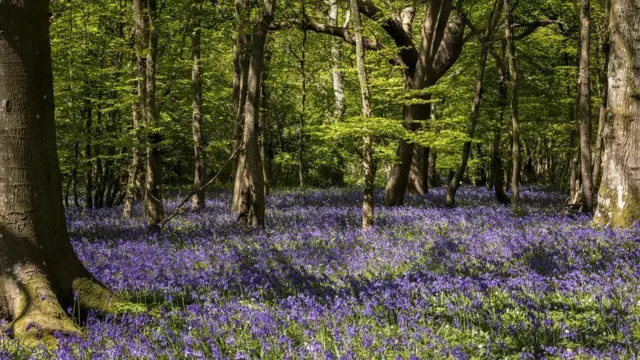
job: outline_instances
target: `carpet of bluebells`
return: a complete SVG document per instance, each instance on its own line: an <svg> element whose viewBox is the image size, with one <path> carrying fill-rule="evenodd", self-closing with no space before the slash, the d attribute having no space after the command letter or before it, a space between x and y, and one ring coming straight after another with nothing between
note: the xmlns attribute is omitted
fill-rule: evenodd
<svg viewBox="0 0 640 360"><path fill-rule="evenodd" d="M466 187L458 192L459 205L453 209L443 206L444 189L434 189L426 197L410 197L403 208L377 208L374 231L363 234L359 228L361 195L357 190L315 190L302 197L295 193L278 193L268 198L268 226L263 232L237 226L229 213L230 193L221 191L212 194L203 213L186 212L173 220L163 234L147 234L140 220L121 221L119 209L71 210L67 218L76 251L95 276L119 294L150 307L149 313L112 316L90 315L84 324L86 337L61 338L57 350L24 346L0 334L0 358L120 359L125 358L167 359L202 358L225 359L378 359L561 358L635 358L640 352L640 225L623 231L594 226L588 217L564 209L565 195L530 188L523 189L525 215L516 218L509 209L496 205L490 190ZM166 204L170 212L178 203L178 197Z"/></svg>

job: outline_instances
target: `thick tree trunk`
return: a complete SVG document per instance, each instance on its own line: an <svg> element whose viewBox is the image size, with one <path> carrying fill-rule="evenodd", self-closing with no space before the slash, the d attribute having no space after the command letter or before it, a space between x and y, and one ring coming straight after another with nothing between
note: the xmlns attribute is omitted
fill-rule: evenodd
<svg viewBox="0 0 640 360"><path fill-rule="evenodd" d="M236 15L237 25L236 29L237 33L236 44L234 51L234 83L233 98L235 114L234 125L234 138L233 153L242 147L244 120L244 112L247 99L247 88L249 69L250 56L249 51L251 36L246 33L249 26L250 14L250 10L246 0L236 0ZM239 153L232 165L232 173L234 177L234 184L231 210L232 214L243 214L248 213L249 193L244 166L246 154L244 151Z"/></svg>
<svg viewBox="0 0 640 360"><path fill-rule="evenodd" d="M362 230L368 230L373 226L374 216L374 185L375 175L373 167L373 144L372 135L368 132L367 123L371 117L371 108L368 81L365 66L365 56L363 38L363 33L360 14L358 10L358 0L350 0L350 7L353 14L353 20L355 39L357 69L361 92L362 110L365 134L363 136L363 160L364 180Z"/></svg>
<svg viewBox="0 0 640 360"><path fill-rule="evenodd" d="M256 227L264 227L265 208L264 181L258 143L258 122L260 103L260 86L264 62L265 46L269 25L273 20L273 15L275 0L264 0L264 10L262 16L255 25L251 40L251 50L247 81L247 94L244 109L244 129L243 136L244 156L238 164L237 174L245 174L236 177L236 183L240 182L240 187L248 189L247 205L240 205L237 209L238 220L245 220L247 224Z"/></svg>
<svg viewBox="0 0 640 360"><path fill-rule="evenodd" d="M204 182L205 170L203 145L202 142L202 112L203 108L202 85L201 47L201 30L202 0L193 0L192 5L192 17L191 21L192 41L192 59L193 63L192 68L193 104L192 130L193 136L194 158L194 189L199 189ZM192 199L192 210L201 210L205 205L205 189L195 193Z"/></svg>
<svg viewBox="0 0 640 360"><path fill-rule="evenodd" d="M29 2L0 1L0 22L4 28L0 38L0 236L0 313L0 317L10 320L10 326L16 336L23 338L53 340L55 332L78 333L79 329L65 314L64 309L74 303L74 294L81 307L103 310L115 310L125 303L96 282L76 256L68 237L62 200L61 177L57 154L53 105L53 85L49 39L49 19L48 0L34 0Z"/></svg>
<svg viewBox="0 0 640 360"><path fill-rule="evenodd" d="M512 195L511 196L511 204L514 212L520 212L520 200L519 187L521 174L520 163L520 130L518 108L518 101L517 88L518 90L516 63L515 46L512 33L511 24L511 10L509 0L504 0L505 26L505 35L510 77L511 97L512 138L512 163L511 186Z"/></svg>
<svg viewBox="0 0 640 360"><path fill-rule="evenodd" d="M598 204L595 217L597 223L623 227L627 227L640 220L640 70L640 26L640 0L611 0L609 27L610 34L610 55L608 73L608 98L609 114L605 132L604 162L602 182L598 195Z"/></svg>
<svg viewBox="0 0 640 360"><path fill-rule="evenodd" d="M484 78L489 48L495 26L500 16L502 5L502 0L494 0L492 11L489 16L484 33L480 41L480 58L478 64L478 71L476 79L476 88L471 111L468 118L466 132L470 139L472 139L475 133L481 100L482 99ZM472 140L464 142L461 160L457 170L447 189L445 203L449 206L455 205L455 196L463 176L466 169L471 150Z"/></svg>
<svg viewBox="0 0 640 360"><path fill-rule="evenodd" d="M145 215L148 227L155 230L162 223L164 216L163 202L161 189L162 179L162 165L159 144L162 139L162 135L154 128L158 126L159 122L156 104L156 79L158 44L158 33L156 28L157 24L156 5L156 0L147 0L148 26L148 34L149 45L147 55L147 73L146 124L148 136L146 168L145 195Z"/></svg>
<svg viewBox="0 0 640 360"><path fill-rule="evenodd" d="M588 213L593 212L593 188L591 168L591 143L590 139L591 133L590 83L589 65L590 43L590 0L582 0L580 13L581 21L581 27L580 44L581 48L580 55L579 105L580 131L580 156L581 168L582 190L582 211Z"/></svg>
<svg viewBox="0 0 640 360"><path fill-rule="evenodd" d="M437 77L434 73L434 63L436 55L440 48L452 7L452 0L436 0L429 3L425 20L421 29L422 36L416 64L405 64L409 67L405 71L405 90L421 90L436 81ZM404 197L409 179L414 152L414 144L401 139L397 152L399 162L393 165L385 190L384 200L385 206L397 206L404 204ZM419 127L417 121L429 119L431 106L426 104L405 105L404 114L404 127L410 131L416 131ZM430 96L423 96L422 101L428 101Z"/></svg>

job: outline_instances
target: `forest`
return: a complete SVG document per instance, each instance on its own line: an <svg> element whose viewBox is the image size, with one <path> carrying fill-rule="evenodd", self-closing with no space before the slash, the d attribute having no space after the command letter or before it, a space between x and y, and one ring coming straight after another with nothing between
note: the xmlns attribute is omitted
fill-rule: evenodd
<svg viewBox="0 0 640 360"><path fill-rule="evenodd" d="M640 356L640 0L0 0L0 359L632 359Z"/></svg>

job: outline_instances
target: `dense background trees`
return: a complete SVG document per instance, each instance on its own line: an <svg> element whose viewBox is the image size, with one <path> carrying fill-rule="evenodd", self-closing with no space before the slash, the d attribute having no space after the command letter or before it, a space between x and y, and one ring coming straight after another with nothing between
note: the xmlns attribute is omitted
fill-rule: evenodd
<svg viewBox="0 0 640 360"><path fill-rule="evenodd" d="M223 183L235 183L233 213L255 225L264 224L264 194L272 187L308 187L364 184L361 143L363 133L355 50L356 40L348 1L304 2L276 1L271 2L125 1L102 0L89 3L73 1L53 1L51 21L58 129L65 204L69 206L102 207L124 203L124 216L129 218L134 200L144 200L144 213L152 227L163 221L161 188L199 187L239 149L236 159L223 172ZM606 1L438 1L417 2L360 0L372 110L367 132L373 134L374 152L372 164L377 186L385 186L385 205L402 205L405 193L423 194L443 176L449 183L448 203L454 204L455 189L463 182L495 188L498 202L518 205L518 184L537 184L567 192L568 203L587 212L602 175L601 161L607 132L606 114L608 41L607 10ZM192 208L202 208L204 192L194 195ZM589 111L593 104L603 104L601 111Z"/></svg>
<svg viewBox="0 0 640 360"><path fill-rule="evenodd" d="M13 320L9 327L18 335L37 338L57 332L72 333L79 331L62 309L75 301L85 308L119 312L132 306L99 284L79 260L69 240L62 205L95 208L123 205L123 218L134 216L134 202L139 199L148 228L158 231L165 225L163 192L188 186L193 211L205 207L205 189L222 174L233 187L231 210L236 219L256 228L265 226L265 196L272 186L295 187L303 194L307 186L364 185L362 228L373 227L374 186L385 184L384 204L390 206L402 205L407 192L424 195L440 175L448 175L447 205L455 205L456 190L463 183L497 188L495 194L501 205L511 203L515 214L520 214L520 184L538 184L567 192L569 205L591 214L595 188L599 188L596 222L626 227L640 219L640 45L638 0L613 0L609 3L556 1L467 1L435 0L424 2L353 0L342 2L237 1L233 4L201 1L113 0L52 2L40 0L27 3L0 1L0 248L0 317ZM601 103L600 113L594 116L590 104ZM504 183L510 183L511 200L505 195ZM212 179L205 169L221 169ZM60 147L56 142L56 124L60 135Z"/></svg>

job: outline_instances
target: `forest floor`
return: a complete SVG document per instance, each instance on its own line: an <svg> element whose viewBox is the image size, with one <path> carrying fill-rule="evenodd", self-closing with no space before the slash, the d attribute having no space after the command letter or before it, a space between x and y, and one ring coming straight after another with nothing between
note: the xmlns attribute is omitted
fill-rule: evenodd
<svg viewBox="0 0 640 360"><path fill-rule="evenodd" d="M640 226L625 230L594 227L588 217L563 210L565 196L528 187L522 191L526 216L512 217L510 209L496 205L492 193L483 188L464 187L458 192L459 206L452 209L443 206L444 189L433 189L425 198L410 197L405 208L376 208L375 229L364 236L359 228L361 195L357 190L338 189L310 191L303 199L295 193L278 193L268 198L267 229L261 232L236 226L228 211L229 192L212 193L204 212L179 215L162 234L146 234L140 220L122 221L119 209L69 210L68 222L76 251L92 272L111 289L155 309L148 314L111 316L90 315L84 325L87 337L61 339L57 350L26 348L0 334L0 357L119 358L150 358L312 359L520 358L560 357L571 358L629 358L640 352ZM178 204L178 198L167 202L168 213Z"/></svg>

